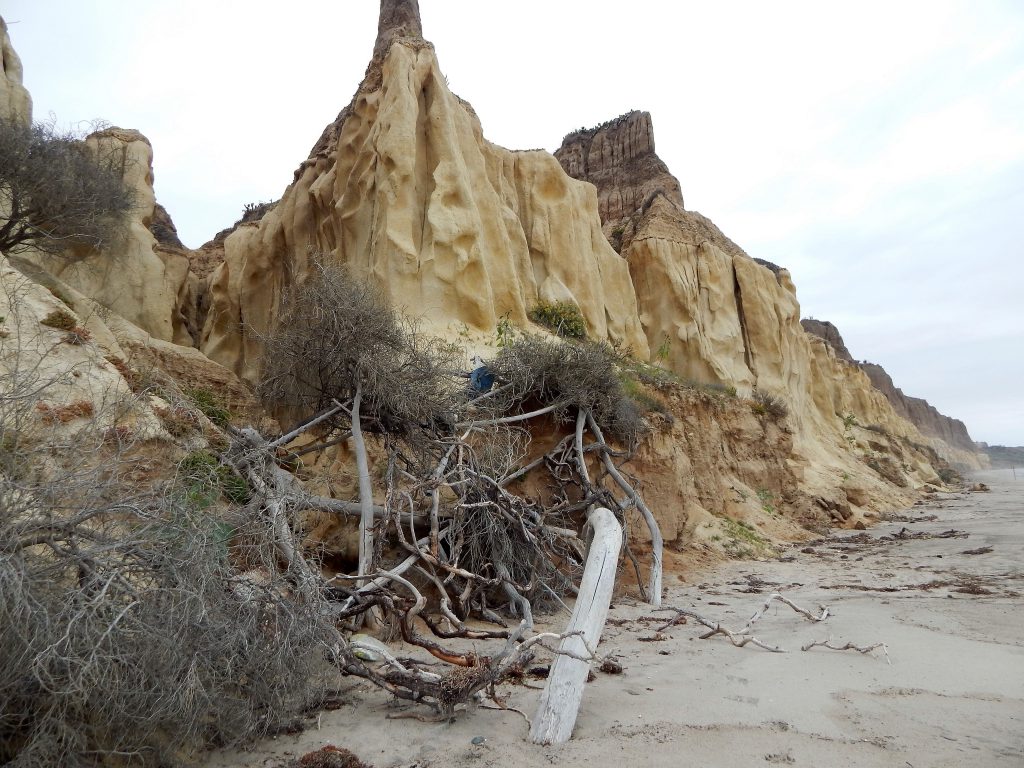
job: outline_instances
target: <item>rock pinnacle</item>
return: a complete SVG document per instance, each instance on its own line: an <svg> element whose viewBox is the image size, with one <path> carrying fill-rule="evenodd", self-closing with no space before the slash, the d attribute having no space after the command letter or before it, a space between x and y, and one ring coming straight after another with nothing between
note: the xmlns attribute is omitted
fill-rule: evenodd
<svg viewBox="0 0 1024 768"><path fill-rule="evenodd" d="M380 58L385 54L392 40L396 37L422 37L422 28L418 0L381 0L377 39L374 48L374 58Z"/></svg>

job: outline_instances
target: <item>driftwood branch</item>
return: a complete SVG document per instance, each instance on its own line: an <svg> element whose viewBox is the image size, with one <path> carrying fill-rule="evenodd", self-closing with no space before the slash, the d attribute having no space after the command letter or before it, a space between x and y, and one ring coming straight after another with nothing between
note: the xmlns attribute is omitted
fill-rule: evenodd
<svg viewBox="0 0 1024 768"><path fill-rule="evenodd" d="M717 635L725 636L735 647L743 647L748 644L754 645L770 652L779 653L787 652L784 648L764 642L751 634L754 624L761 619L773 602L780 602L788 606L806 619L815 623L824 621L831 615L827 606L821 605L817 614L798 605L788 598L779 593L773 593L767 598L762 606L758 608L744 626L738 630L730 630L719 623L691 610L669 607L660 610L676 611L676 616L664 625L658 628L658 632L666 630L680 623L684 623L688 617L710 630L699 637L704 640Z"/></svg>
<svg viewBox="0 0 1024 768"><path fill-rule="evenodd" d="M530 732L530 740L535 743L549 744L567 742L571 736L582 698L584 685L590 666L579 658L587 651L592 657L599 640L606 619L615 578L616 565L623 538L622 529L612 512L605 508L596 508L587 523L592 533L586 565L577 600L566 634L559 647L559 654L553 662Z"/></svg>
<svg viewBox="0 0 1024 768"><path fill-rule="evenodd" d="M870 654L876 650L881 649L887 663L891 665L891 660L887 651L887 644L882 642L875 643L868 646L859 646L852 643L848 642L843 645L834 644L831 638L824 640L814 640L807 643L801 647L801 651L808 651L815 647L824 647L832 650L841 651L852 650L865 655Z"/></svg>
<svg viewBox="0 0 1024 768"><path fill-rule="evenodd" d="M780 602L788 606L796 612L812 622L820 622L825 620L831 615L827 606L823 605L819 605L819 612L816 614L796 604L788 598L779 593L772 593L763 604L750 618L742 631L745 632L757 621L761 618L774 601Z"/></svg>

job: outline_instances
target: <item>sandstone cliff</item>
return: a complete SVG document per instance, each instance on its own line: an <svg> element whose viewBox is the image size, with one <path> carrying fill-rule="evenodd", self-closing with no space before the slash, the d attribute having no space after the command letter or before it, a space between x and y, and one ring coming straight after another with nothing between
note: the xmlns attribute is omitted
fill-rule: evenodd
<svg viewBox="0 0 1024 768"><path fill-rule="evenodd" d="M135 205L123 237L117 242L99 252L89 250L57 257L40 254L32 258L49 272L102 306L129 321L154 338L189 346L193 344L194 323L189 320L194 302L190 290L188 257L165 210L156 203L153 187L153 151L149 140L136 130L108 128L89 135L84 141L92 151L106 155L115 153L123 162L124 181L134 193Z"/></svg>
<svg viewBox="0 0 1024 768"><path fill-rule="evenodd" d="M143 439L172 440L158 414L171 406L164 396L180 402L186 389L214 390L231 408L254 417L260 412L248 390L231 373L192 348L192 334L197 334L188 257L168 213L154 199L151 143L138 131L110 128L88 135L84 143L91 152L116 155L136 204L122 240L101 252L78 252L59 257L28 250L16 256L5 254L0 261L0 364L9 386L32 386L44 407L58 408L85 403L101 424L127 428ZM0 119L31 120L31 98L23 86L20 60L12 47L4 21L0 17L0 48L3 70L0 79ZM72 419L72 427L84 420Z"/></svg>
<svg viewBox="0 0 1024 768"><path fill-rule="evenodd" d="M683 205L682 191L678 182L655 152L652 118L649 112L632 111L592 129L581 129L567 135L555 155L570 176L591 182L597 188L599 212L605 232L615 244L614 234L621 234L622 224L656 192L662 193L682 209Z"/></svg>
<svg viewBox="0 0 1024 768"><path fill-rule="evenodd" d="M837 358L853 364L855 361L847 348L837 327L830 322L817 320L813 318L806 318L801 320L801 324L806 332L819 337L826 341L833 349Z"/></svg>
<svg viewBox="0 0 1024 768"><path fill-rule="evenodd" d="M6 22L0 17L0 119L13 119L30 121L32 116L32 104L30 95L22 84L23 74L22 64L12 45L8 34Z"/></svg>
<svg viewBox="0 0 1024 768"><path fill-rule="evenodd" d="M905 395L901 389L896 387L892 379L882 366L867 362L863 362L858 365L869 377L873 385L883 393L899 414L917 426L923 434L937 438L952 446L968 452L976 452L975 443L968 433L966 426L962 421L944 415L924 399Z"/></svg>
<svg viewBox="0 0 1024 768"><path fill-rule="evenodd" d="M651 350L680 376L697 382L734 386L744 394L755 390L783 398L790 405L790 422L795 432L793 460L806 468L805 488L822 494L837 484L826 468L850 475L850 459L869 451L867 436L858 436L845 416L852 413L858 424L873 425L917 444L928 442L913 425L899 415L863 373L824 343L817 343L803 331L795 287L788 270L751 258L705 217L684 208L680 186L655 153L651 119L647 113L633 112L589 131L571 133L556 154L566 171L596 184L606 231L629 264L641 320ZM966 465L977 464L976 454L950 444L944 455Z"/></svg>
<svg viewBox="0 0 1024 768"><path fill-rule="evenodd" d="M976 445L968 433L966 426L962 421L943 415L924 399L907 396L894 382L882 366L873 363L855 361L850 354L837 327L830 322L804 318L802 325L806 331L825 340L839 359L855 364L866 373L873 386L883 394L898 414L916 426L923 435L940 440L952 447L966 453L978 453Z"/></svg>
<svg viewBox="0 0 1024 768"><path fill-rule="evenodd" d="M415 2L383 2L374 56L351 103L328 125L277 204L256 220L240 222L223 240L224 261L210 277L210 306L201 341L201 350L251 382L258 376L260 336L273 322L282 290L306 277L312 252L343 263L378 284L398 307L420 320L425 330L452 338L493 330L500 319L528 329L527 310L538 300L568 300L581 307L591 336L627 344L641 360L652 355L687 381L738 388L741 397L757 391L785 398L790 408L786 461L802 491L828 511L850 504L870 509L908 501L907 489L939 481L927 450L899 448L927 442L913 425L900 418L862 372L839 359L825 343L816 343L801 329L799 305L789 271L752 259L703 215L685 210L679 184L655 153L650 114L631 113L591 131L570 133L555 159L543 152L512 152L487 143L473 110L448 90L431 46L420 38ZM882 440L861 425L873 425L893 438ZM884 446L889 464L878 463L876 446Z"/></svg>
<svg viewBox="0 0 1024 768"><path fill-rule="evenodd" d="M372 61L352 101L323 132L278 202L255 208L197 252L184 252L171 220L152 195L152 148L140 133L113 128L88 138L96 151L120 151L126 156L126 177L142 201L122 249L87 257L78 264L51 263L35 281L69 297L107 355L138 360L190 387L206 381L239 408L256 409L236 374L251 383L258 375L261 335L275 320L282 291L306 278L314 252L378 284L395 305L432 333L474 343L504 322L530 331L529 309L539 301L569 301L580 307L591 337L617 342L679 375L671 391L646 394L662 404L649 416L657 428L634 462L668 539L678 550L697 540L714 549L732 519L753 520L770 536L798 536L791 523L852 525L882 510L911 502L915 488L941 483L942 460L912 424L901 418L863 372L838 357L830 345L803 332L795 289L789 271L751 258L705 217L684 208L680 185L656 154L650 114L633 112L594 130L571 133L557 154L510 151L487 142L473 109L449 91L431 45L423 40L415 1L384 0ZM346 493L347 450L343 445L308 464L312 476L330 477L331 492ZM789 414L769 416L753 394L783 397ZM784 508L785 521L767 513Z"/></svg>
<svg viewBox="0 0 1024 768"><path fill-rule="evenodd" d="M377 283L396 306L421 322L425 330L450 335L458 328L490 333L502 318L519 327L528 327L527 311L539 301L569 301L580 307L592 336L621 343L644 357L648 352L626 263L609 245L601 230L594 187L568 177L554 158L542 151L512 152L487 142L473 109L449 91L431 45L418 36L408 3L384 3L374 57L352 102L328 128L275 207L257 222L241 226L224 241L224 262L211 279L211 307L200 344L204 352L249 380L256 378L260 349L258 337L273 319L282 289L306 276L312 253L348 265L354 274Z"/></svg>

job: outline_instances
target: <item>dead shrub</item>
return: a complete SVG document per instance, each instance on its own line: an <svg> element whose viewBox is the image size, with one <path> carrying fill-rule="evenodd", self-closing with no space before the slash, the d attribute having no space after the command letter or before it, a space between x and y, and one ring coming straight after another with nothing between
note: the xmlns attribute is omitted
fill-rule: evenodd
<svg viewBox="0 0 1024 768"><path fill-rule="evenodd" d="M284 292L281 314L272 332L263 339L265 347L259 396L272 406L306 414L329 410L335 402L348 402L360 389L362 411L368 431L407 436L416 426L449 431L458 405L457 391L450 373L456 366L449 348L435 340L425 338L395 312L376 288L352 277L345 267L317 262L307 281Z"/></svg>
<svg viewBox="0 0 1024 768"><path fill-rule="evenodd" d="M109 363L119 372L126 382L133 393L139 394L146 386L145 377L138 371L133 368L125 361L119 357L111 355L103 358Z"/></svg>
<svg viewBox="0 0 1024 768"><path fill-rule="evenodd" d="M575 419L578 410L590 411L599 425L624 442L631 443L643 432L644 426L638 405L627 394L619 377L618 367L623 360L623 355L607 343L591 341L565 342L525 335L509 343L488 366L500 383L509 385L507 392L495 400L497 405L506 410L528 403L538 406L555 406L554 417L564 421Z"/></svg>
<svg viewBox="0 0 1024 768"><path fill-rule="evenodd" d="M66 256L69 247L99 249L123 235L136 202L134 191L123 182L126 158L122 151L98 152L71 133L57 130L52 122L27 125L15 119L0 119L0 198L8 201L0 215L0 251L13 254L31 247Z"/></svg>
<svg viewBox="0 0 1024 768"><path fill-rule="evenodd" d="M50 425L67 423L79 418L87 418L94 415L94 406L92 402L85 400L78 400L63 406L54 406L42 401L38 402L35 407L44 423Z"/></svg>
<svg viewBox="0 0 1024 768"><path fill-rule="evenodd" d="M63 310L54 310L39 322L43 325L60 330L70 331L77 327L78 323L75 317L69 313Z"/></svg>
<svg viewBox="0 0 1024 768"><path fill-rule="evenodd" d="M202 746L238 744L261 736L293 717L318 697L327 671L323 654L336 651L337 633L318 601L293 598L291 576L278 565L270 526L251 524L247 533L254 546L245 556L256 563L264 577L254 580L236 571L230 522L219 505L199 504L192 488L152 456L134 456L130 433L122 427L102 428L109 415L85 400L58 407L30 398L58 381L41 381L38 366L25 366L0 379L0 651L0 764L29 768L93 768L100 764L171 766L187 761ZM33 434L32 421L41 417L52 424L87 418L79 430Z"/></svg>
<svg viewBox="0 0 1024 768"><path fill-rule="evenodd" d="M196 411L180 405L175 405L167 408L159 407L153 409L166 431L173 437L185 437L202 431L202 420Z"/></svg>
<svg viewBox="0 0 1024 768"><path fill-rule="evenodd" d="M64 343L75 345L82 345L88 342L92 339L92 333L86 328L76 325L63 337Z"/></svg>
<svg viewBox="0 0 1024 768"><path fill-rule="evenodd" d="M755 389L752 394L751 399L751 411L758 415L766 415L775 420L780 420L784 419L788 416L789 412L788 406L782 398L760 390Z"/></svg>

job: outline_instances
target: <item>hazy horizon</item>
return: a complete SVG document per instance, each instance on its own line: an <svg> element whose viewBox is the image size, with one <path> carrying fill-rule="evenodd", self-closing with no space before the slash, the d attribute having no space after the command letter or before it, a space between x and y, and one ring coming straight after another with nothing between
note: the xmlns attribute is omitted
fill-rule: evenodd
<svg viewBox="0 0 1024 768"><path fill-rule="evenodd" d="M975 441L1024 446L1024 301L1024 258L1024 6L1015 3L867 2L841 8L814 2L721 4L634 2L625 15L620 4L590 3L585 7L523 0L513 8L461 1L420 0L425 37L433 42L452 89L474 105L488 139L509 148L557 148L563 135L635 108L652 112L659 155L680 180L687 208L704 213L750 254L791 269L804 315L836 323L854 357L882 364L905 394L926 399L944 414L963 420ZM142 131L154 145L157 199L169 210L185 243L194 248L239 218L245 203L279 198L324 127L349 102L369 59L376 31L377 3L326 4L299 0L285 8L265 2L131 4L121 0L7 0L2 11L33 97L36 120L53 113L60 124L97 118Z"/></svg>

